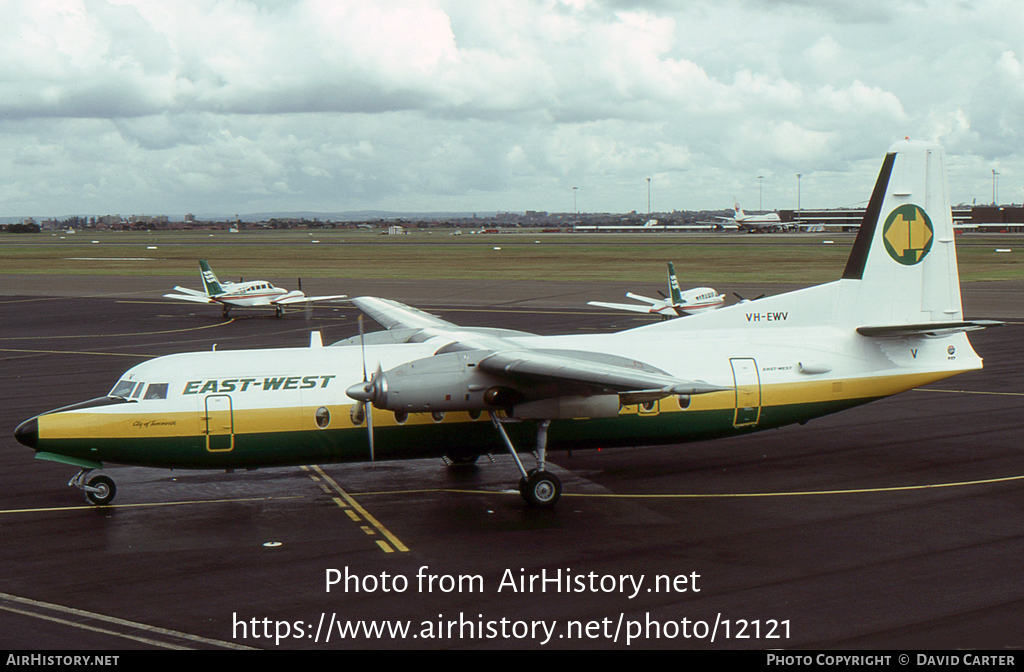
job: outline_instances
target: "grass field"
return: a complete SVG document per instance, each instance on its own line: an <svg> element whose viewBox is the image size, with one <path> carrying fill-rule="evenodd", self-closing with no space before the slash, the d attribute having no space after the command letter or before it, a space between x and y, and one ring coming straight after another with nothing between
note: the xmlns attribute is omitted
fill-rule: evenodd
<svg viewBox="0 0 1024 672"><path fill-rule="evenodd" d="M228 232L190 231L166 232L79 232L75 234L0 234L0 274L196 275L200 258L206 258L222 278L322 277L326 278L603 280L627 278L639 281L663 281L666 261L674 262L681 281L687 284L725 282L825 282L840 277L855 234L638 234L543 234L527 231L504 234L451 235L447 232L416 232L403 236L385 236L371 231L293 230ZM965 282L1024 279L1024 235L968 233L957 237L960 277Z"/></svg>

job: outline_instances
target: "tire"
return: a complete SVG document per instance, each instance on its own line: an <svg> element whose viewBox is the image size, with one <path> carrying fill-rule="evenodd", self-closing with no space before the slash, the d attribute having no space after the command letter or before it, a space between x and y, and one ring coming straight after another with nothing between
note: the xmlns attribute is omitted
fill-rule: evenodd
<svg viewBox="0 0 1024 672"><path fill-rule="evenodd" d="M88 486L99 489L101 492L94 492L86 491L86 497L93 504L101 506L110 504L113 500L116 494L116 487L112 479L103 475L98 475L88 481Z"/></svg>
<svg viewBox="0 0 1024 672"><path fill-rule="evenodd" d="M552 473L545 471L531 471L526 478L520 481L520 493L529 506L541 508L553 507L560 498L562 488L559 478Z"/></svg>

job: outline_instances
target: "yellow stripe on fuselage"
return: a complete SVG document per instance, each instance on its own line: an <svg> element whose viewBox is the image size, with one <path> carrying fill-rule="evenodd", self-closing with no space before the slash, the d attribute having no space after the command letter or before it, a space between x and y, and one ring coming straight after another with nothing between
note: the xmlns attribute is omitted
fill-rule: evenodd
<svg viewBox="0 0 1024 672"><path fill-rule="evenodd" d="M160 438L203 435L206 429L205 413L198 410L170 412L98 412L91 409L41 415L38 419L40 440L103 438ZM761 385L761 407L778 407L808 403L840 401L885 397L940 380L964 371L945 371L843 379L828 379ZM234 408L233 413L233 434L256 434L276 432L319 431L315 417L317 403L298 406L259 408ZM731 409L735 407L735 392L730 390L693 396L684 411L670 399L662 400L658 407L659 412L693 412ZM400 424L393 412L374 408L373 421L376 427L429 425L438 423L429 413L412 413ZM329 429L364 427L364 423L357 425L351 419L352 404L340 405L324 405L331 413ZM486 416L475 420L465 412L450 412L444 415L443 423L461 423L485 420ZM626 406L619 412L623 415L645 413L639 406Z"/></svg>

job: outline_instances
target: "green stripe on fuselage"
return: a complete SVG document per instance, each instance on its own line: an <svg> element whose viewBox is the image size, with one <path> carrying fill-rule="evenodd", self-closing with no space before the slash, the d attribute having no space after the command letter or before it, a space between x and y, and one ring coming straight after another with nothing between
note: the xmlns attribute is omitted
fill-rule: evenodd
<svg viewBox="0 0 1024 672"><path fill-rule="evenodd" d="M98 439L41 439L36 449L85 460L161 468L208 469L284 466L317 463L369 461L369 452L366 426L331 429L235 434L234 448L228 452L208 452L205 436ZM863 398L762 407L758 425L734 427L735 408L664 412L652 415L624 414L614 418L552 421L548 434L550 451L679 443L737 435L805 421L872 401L876 398ZM380 460L427 458L447 455L501 453L506 451L495 428L485 415L476 421L375 427L375 459ZM536 438L535 422L511 422L504 425L514 445L522 452L534 450Z"/></svg>

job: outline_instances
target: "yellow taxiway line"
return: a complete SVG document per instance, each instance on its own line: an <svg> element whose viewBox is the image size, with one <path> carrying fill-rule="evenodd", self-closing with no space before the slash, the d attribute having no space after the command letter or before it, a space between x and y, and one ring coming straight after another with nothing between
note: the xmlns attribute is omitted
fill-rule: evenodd
<svg viewBox="0 0 1024 672"><path fill-rule="evenodd" d="M328 475L317 465L312 465L312 469L341 496L341 499L333 498L336 504L345 511L354 522L361 522L359 515L389 541L376 540L377 545L386 553L390 553L396 550L400 552L408 552L409 548L405 545L392 533L353 499L351 495L341 488L335 480ZM362 526L363 531L372 534L372 530L366 526Z"/></svg>
<svg viewBox="0 0 1024 672"><path fill-rule="evenodd" d="M625 499L702 499L725 498L756 498L818 496L898 492L971 486L1024 480L1024 475L932 484L881 487L807 491L737 493L662 493L658 494L579 493L563 493L561 497ZM432 489L377 491L358 492L354 494L361 497L368 496L432 493L504 495L520 495L517 490L479 490L467 489L436 488Z"/></svg>

